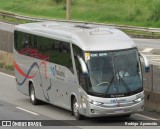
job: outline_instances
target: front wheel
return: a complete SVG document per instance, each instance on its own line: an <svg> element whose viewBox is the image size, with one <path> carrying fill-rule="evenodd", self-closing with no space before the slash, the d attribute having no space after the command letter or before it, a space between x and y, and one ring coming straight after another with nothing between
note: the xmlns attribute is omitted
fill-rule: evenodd
<svg viewBox="0 0 160 129"><path fill-rule="evenodd" d="M35 94L35 90L33 85L32 83L29 89L30 96L30 100L33 105L35 105L39 104L39 100L36 98Z"/></svg>
<svg viewBox="0 0 160 129"><path fill-rule="evenodd" d="M72 109L74 117L78 120L82 120L83 118L83 117L79 112L78 102L77 102L76 98L74 98L72 104Z"/></svg>

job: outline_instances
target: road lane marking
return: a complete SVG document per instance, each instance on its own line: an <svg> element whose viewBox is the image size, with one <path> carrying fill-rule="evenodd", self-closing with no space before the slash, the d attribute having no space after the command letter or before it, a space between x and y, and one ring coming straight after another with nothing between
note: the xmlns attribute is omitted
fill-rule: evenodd
<svg viewBox="0 0 160 129"><path fill-rule="evenodd" d="M20 107L16 107L16 108L29 113L35 115L40 115L36 113L28 110Z"/></svg>
<svg viewBox="0 0 160 129"><path fill-rule="evenodd" d="M159 120L157 119L143 115L139 114L133 114L135 115L146 118L150 120Z"/></svg>
<svg viewBox="0 0 160 129"><path fill-rule="evenodd" d="M36 113L28 110L20 107L16 107L16 108L24 111L30 113L34 115L40 115ZM159 120L157 119L143 115L139 114L133 114L135 115L146 118L152 120ZM15 76L10 75L0 72L0 74L13 78L15 78Z"/></svg>
<svg viewBox="0 0 160 129"><path fill-rule="evenodd" d="M153 48L146 48L141 52L149 52L153 50Z"/></svg>
<svg viewBox="0 0 160 129"><path fill-rule="evenodd" d="M0 72L0 74L13 78L14 78L16 77L8 74L7 74Z"/></svg>

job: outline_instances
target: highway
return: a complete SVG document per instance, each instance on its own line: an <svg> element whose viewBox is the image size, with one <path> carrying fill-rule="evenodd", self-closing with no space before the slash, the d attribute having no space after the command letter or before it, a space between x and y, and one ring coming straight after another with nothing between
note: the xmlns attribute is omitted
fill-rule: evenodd
<svg viewBox="0 0 160 129"><path fill-rule="evenodd" d="M132 115L130 118L110 117L101 118L89 119L89 118L78 122L72 115L71 117L71 112L49 104L44 104L35 106L30 103L29 98L29 97L24 95L17 91L16 87L15 78L14 76L9 75L2 73L0 73L0 120L60 120L60 122L71 125L71 126L74 125L83 128L92 128L90 127L91 125L95 126L99 126L95 128L102 128L102 126L109 126L124 125L124 122L127 122L137 120L157 120L157 119L152 117L140 114L137 113ZM83 127L80 126L85 126Z"/></svg>
<svg viewBox="0 0 160 129"><path fill-rule="evenodd" d="M139 48L143 47L141 48L147 48L160 49L160 39L142 39L144 38L141 39L137 38L133 38L134 41Z"/></svg>
<svg viewBox="0 0 160 129"><path fill-rule="evenodd" d="M0 120L61 120L59 121L62 125L65 123L71 125L64 128L68 128L73 125L76 125L72 127L74 128L87 128L91 129L95 127L95 128L99 129L106 128L106 126L108 126L107 128L113 128L111 129L118 128L115 126L124 125L124 122L138 120L158 120L155 117L137 113L132 115L130 118L110 117L100 118L90 119L86 119L82 121L79 121L75 120L73 116L71 116L71 112L60 108L49 104L45 104L34 106L30 103L29 99L30 98L26 96L17 91L16 86L15 77L10 75L5 74L0 72ZM154 50L155 49L160 49L160 39L137 39L133 38L133 39L140 50L143 53L149 57L151 63L155 62L154 61L159 64L159 55L156 55L150 52ZM14 26L10 24L2 23L0 21L0 29L8 31L13 32ZM126 127L120 126L119 129L133 128L135 127ZM148 51L145 51L146 48L149 48ZM145 127L146 128L150 129L150 127ZM143 129L144 127L140 127L138 127ZM159 127L155 127L153 128L157 128ZM89 125L91 126L86 126ZM63 127L58 127L61 128Z"/></svg>
<svg viewBox="0 0 160 129"><path fill-rule="evenodd" d="M149 60L150 64L159 65L160 65L160 39L141 39L133 38L134 41L138 48L140 52L147 56L148 60Z"/></svg>

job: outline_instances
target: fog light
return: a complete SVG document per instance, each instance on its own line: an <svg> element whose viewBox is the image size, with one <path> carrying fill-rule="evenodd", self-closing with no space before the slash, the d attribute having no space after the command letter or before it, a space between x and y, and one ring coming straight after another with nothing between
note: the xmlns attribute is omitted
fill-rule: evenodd
<svg viewBox="0 0 160 129"><path fill-rule="evenodd" d="M96 111L93 109L91 109L91 113L94 113Z"/></svg>

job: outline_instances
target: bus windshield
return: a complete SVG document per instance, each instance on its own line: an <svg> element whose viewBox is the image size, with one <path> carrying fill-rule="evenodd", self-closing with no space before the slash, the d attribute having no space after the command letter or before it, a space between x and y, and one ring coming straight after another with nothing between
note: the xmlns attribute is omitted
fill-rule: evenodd
<svg viewBox="0 0 160 129"><path fill-rule="evenodd" d="M131 50L112 52L93 52L85 53L85 59L88 67L89 73L89 82L88 92L94 94L101 95L99 96L116 97L121 97L137 93L143 90L142 85L142 81L141 72L138 54L137 49L133 49L135 50Z"/></svg>

